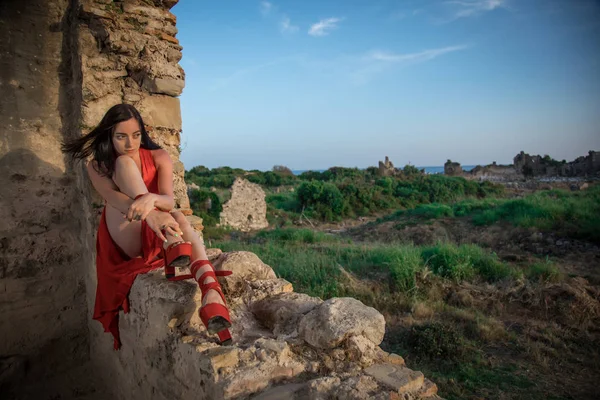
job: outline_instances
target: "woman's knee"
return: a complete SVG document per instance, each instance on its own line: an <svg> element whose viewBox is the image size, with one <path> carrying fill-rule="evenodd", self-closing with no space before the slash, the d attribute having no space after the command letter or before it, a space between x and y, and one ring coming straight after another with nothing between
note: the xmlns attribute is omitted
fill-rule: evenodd
<svg viewBox="0 0 600 400"><path fill-rule="evenodd" d="M122 156L117 157L115 161L115 170L118 171L119 169L126 168L132 168L132 167L137 169L137 167L134 160L130 157L125 155L120 155Z"/></svg>

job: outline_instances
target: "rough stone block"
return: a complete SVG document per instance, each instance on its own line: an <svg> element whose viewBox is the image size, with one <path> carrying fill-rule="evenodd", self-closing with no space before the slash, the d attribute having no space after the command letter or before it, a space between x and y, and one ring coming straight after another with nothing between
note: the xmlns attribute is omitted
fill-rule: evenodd
<svg viewBox="0 0 600 400"><path fill-rule="evenodd" d="M152 95L150 96L145 96L139 104L138 106L146 124L156 127L161 127L180 130L182 125L180 103L179 99L173 97L161 95Z"/></svg>
<svg viewBox="0 0 600 400"><path fill-rule="evenodd" d="M353 298L333 298L328 300L302 318L300 322L300 334L306 342L315 347L326 349L336 347L349 336L363 336L378 346L383 339L385 328L385 321L383 316L376 310Z"/></svg>
<svg viewBox="0 0 600 400"><path fill-rule="evenodd" d="M251 304L250 309L256 317L264 325L270 329L277 335L281 333L288 333L289 328L295 327L300 318L305 314L311 311L317 306L323 302L321 299L309 296L304 293L284 293L274 296L269 297L265 299Z"/></svg>
<svg viewBox="0 0 600 400"><path fill-rule="evenodd" d="M185 84L183 79L163 78L145 78L143 82L143 87L151 93L164 94L171 96L179 96L182 92Z"/></svg>
<svg viewBox="0 0 600 400"><path fill-rule="evenodd" d="M239 349L235 347L226 346L228 347L218 347L212 348L208 350L203 354L207 359L212 370L211 373L217 374L221 368L234 367L238 364L239 360Z"/></svg>
<svg viewBox="0 0 600 400"><path fill-rule="evenodd" d="M106 112L113 106L122 102L121 96L117 94L110 94L96 100L85 102L82 108L83 124L87 127L95 127L99 123Z"/></svg>
<svg viewBox="0 0 600 400"><path fill-rule="evenodd" d="M424 382L424 377L422 373L418 371L414 371L407 368L389 364L377 364L365 369L365 373L373 377L380 383L385 385L401 394L406 393L410 393L418 391L422 386Z"/></svg>
<svg viewBox="0 0 600 400"><path fill-rule="evenodd" d="M281 399L291 400L295 399L298 392L305 388L306 385L301 383L292 383L287 385L277 386L267 390L252 398L252 400L283 400Z"/></svg>

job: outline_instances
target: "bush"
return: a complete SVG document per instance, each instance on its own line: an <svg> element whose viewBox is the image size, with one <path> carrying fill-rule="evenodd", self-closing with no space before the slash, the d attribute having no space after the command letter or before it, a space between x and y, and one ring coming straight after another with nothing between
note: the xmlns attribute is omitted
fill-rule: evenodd
<svg viewBox="0 0 600 400"><path fill-rule="evenodd" d="M273 172L284 176L294 176L293 172L287 167L285 166L279 165L275 165L272 169Z"/></svg>
<svg viewBox="0 0 600 400"><path fill-rule="evenodd" d="M190 206L192 209L194 214L202 218L203 218L203 226L214 226L220 222L220 214L223 209L221 202L217 194L209 190L203 188L199 190L192 190L189 195L190 202ZM210 207L206 206L210 203Z"/></svg>
<svg viewBox="0 0 600 400"><path fill-rule="evenodd" d="M526 275L529 279L537 281L552 282L558 282L564 277L560 271L557 266L547 259L543 262L539 262L532 265L526 270Z"/></svg>
<svg viewBox="0 0 600 400"><path fill-rule="evenodd" d="M407 343L413 354L418 358L432 360L446 360L459 361L465 356L466 348L464 340L460 333L453 326L435 322L412 327L407 338Z"/></svg>

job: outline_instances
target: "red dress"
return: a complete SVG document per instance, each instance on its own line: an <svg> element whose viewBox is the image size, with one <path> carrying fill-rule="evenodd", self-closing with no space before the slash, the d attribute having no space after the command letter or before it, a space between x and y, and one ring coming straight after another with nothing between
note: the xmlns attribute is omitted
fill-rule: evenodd
<svg viewBox="0 0 600 400"><path fill-rule="evenodd" d="M118 349L121 345L118 326L119 309L128 314L129 310L128 295L136 276L164 266L163 258L155 259L162 253L162 242L154 232L149 227L146 222L142 220L142 258L132 258L127 256L113 240L109 233L106 221L106 207L105 205L98 230L96 248L97 288L93 319L97 320L102 323L105 332L111 332L114 338L114 348ZM158 194L158 176L156 167L150 150L139 148L143 180L149 192Z"/></svg>

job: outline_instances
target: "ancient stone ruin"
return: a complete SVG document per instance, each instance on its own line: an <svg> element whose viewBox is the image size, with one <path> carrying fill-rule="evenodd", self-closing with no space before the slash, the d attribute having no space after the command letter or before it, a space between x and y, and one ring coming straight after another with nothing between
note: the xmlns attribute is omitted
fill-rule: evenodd
<svg viewBox="0 0 600 400"><path fill-rule="evenodd" d="M244 232L266 228L269 224L266 218L267 207L265 199L265 193L259 184L252 183L245 179L237 177L230 189L231 193L231 197L223 206L223 210L220 214L220 224L223 226L228 226Z"/></svg>
<svg viewBox="0 0 600 400"><path fill-rule="evenodd" d="M461 166L460 163L454 162L450 161L452 160L447 160L447 161L444 165L444 174L450 176L459 176L463 174L463 171Z"/></svg>
<svg viewBox="0 0 600 400"><path fill-rule="evenodd" d="M277 276L252 253L219 254L218 250L209 251L217 268L232 269L235 274L223 281L234 319L235 346L220 347L209 337L197 317L200 295L194 282L168 282L160 270L138 277L130 293L131 313L121 316L122 351L112 351L112 339L91 316L95 295L95 236L102 200L95 193L81 164L73 164L60 152L61 141L86 133L113 104L125 102L138 106L154 139L167 149L175 164L177 207L190 215L179 152L181 117L179 99L185 76L178 64L182 49L176 38L175 16L169 11L177 0L5 0L0 3L0 82L3 95L0 99L0 201L0 333L0 391L3 399L98 399L249 398L412 398L435 397L436 387L419 373L406 368L400 356L385 353L378 347L384 332L384 320L378 312L353 299L321 300L292 292L292 285ZM197 230L203 227L197 218L192 221Z"/></svg>
<svg viewBox="0 0 600 400"><path fill-rule="evenodd" d="M387 155L384 162L380 161L379 162L378 166L379 170L379 175L382 176L393 176L396 174L396 170L393 164L389 159Z"/></svg>
<svg viewBox="0 0 600 400"><path fill-rule="evenodd" d="M460 163L452 162L449 159L444 166L444 174L451 176L461 176L467 178L473 178L483 180L508 181L518 181L534 177L583 177L591 178L600 174L600 152L590 151L588 156L582 156L571 162L553 160L548 156L543 157L539 155L532 156L522 151L514 157L514 163L510 165L499 165L495 162L485 166L477 166L470 171L463 171Z"/></svg>
<svg viewBox="0 0 600 400"><path fill-rule="evenodd" d="M600 172L600 152L593 151L589 151L588 155L579 157L571 162L553 160L548 156L543 157L539 155L532 156L522 151L514 157L514 166L517 172L529 177L540 176L561 176L565 177L584 176L590 176L596 173Z"/></svg>

